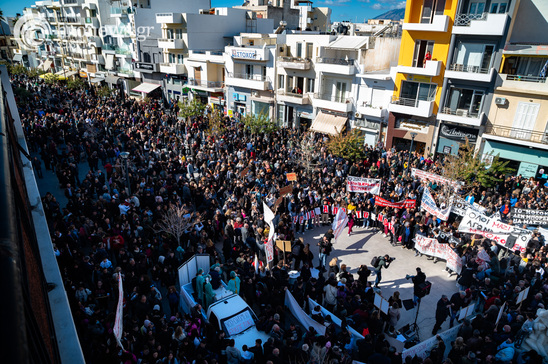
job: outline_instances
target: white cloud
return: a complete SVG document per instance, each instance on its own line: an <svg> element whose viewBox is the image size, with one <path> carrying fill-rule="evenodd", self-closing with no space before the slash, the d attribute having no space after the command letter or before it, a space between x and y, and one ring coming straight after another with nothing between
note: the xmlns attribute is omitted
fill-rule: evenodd
<svg viewBox="0 0 548 364"><path fill-rule="evenodd" d="M406 2L405 0L373 0L377 2L371 5L371 8L377 10L388 10L405 8Z"/></svg>
<svg viewBox="0 0 548 364"><path fill-rule="evenodd" d="M325 1L321 1L317 4L325 5L338 6L346 6L344 5L352 0L323 0Z"/></svg>

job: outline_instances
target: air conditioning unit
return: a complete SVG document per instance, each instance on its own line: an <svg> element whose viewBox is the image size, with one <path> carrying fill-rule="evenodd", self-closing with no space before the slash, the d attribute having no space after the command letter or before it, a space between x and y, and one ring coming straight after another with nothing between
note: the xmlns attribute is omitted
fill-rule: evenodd
<svg viewBox="0 0 548 364"><path fill-rule="evenodd" d="M252 91L252 96L255 97L259 97L259 92L257 91Z"/></svg>
<svg viewBox="0 0 548 364"><path fill-rule="evenodd" d="M358 119L362 118L362 114L358 112L356 112L354 116L355 116L356 119Z"/></svg>
<svg viewBox="0 0 548 364"><path fill-rule="evenodd" d="M495 100L495 104L501 106L502 106L506 105L507 101L507 99L503 97L496 97Z"/></svg>

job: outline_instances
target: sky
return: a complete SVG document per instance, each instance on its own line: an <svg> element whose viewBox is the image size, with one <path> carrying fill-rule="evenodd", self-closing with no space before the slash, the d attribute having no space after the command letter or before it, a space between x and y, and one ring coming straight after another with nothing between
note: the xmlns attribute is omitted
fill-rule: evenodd
<svg viewBox="0 0 548 364"><path fill-rule="evenodd" d="M362 22L367 19L373 18L389 10L405 7L405 0L313 0L314 6L321 7L330 7L332 10L332 21L337 21L346 20L354 22ZM0 9L2 9L4 16L15 16L16 13L22 13L24 7L28 7L35 3L33 0L0 0ZM244 0L211 0L212 6L219 7L239 5L243 4Z"/></svg>

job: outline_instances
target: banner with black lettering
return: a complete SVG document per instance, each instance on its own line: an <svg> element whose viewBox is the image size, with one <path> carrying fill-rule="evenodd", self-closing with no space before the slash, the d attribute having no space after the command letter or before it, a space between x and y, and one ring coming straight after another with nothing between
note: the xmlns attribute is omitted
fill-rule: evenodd
<svg viewBox="0 0 548 364"><path fill-rule="evenodd" d="M440 184L451 185L457 190L460 188L461 184L460 182L453 180L447 178L437 174L429 172L414 168L412 168L411 175L412 177L416 177L423 181L425 180L438 182L436 183Z"/></svg>
<svg viewBox="0 0 548 364"><path fill-rule="evenodd" d="M504 246L512 250L517 250L524 252L531 237L531 232L528 230L522 229L516 226L506 224L493 218L487 216L472 209L468 209L465 214L459 226L458 231L461 232L475 234L479 234L495 241L500 245Z"/></svg>
<svg viewBox="0 0 548 364"><path fill-rule="evenodd" d="M464 216L467 209L472 208L472 209L481 213L485 211L485 208L475 203L471 204L467 201L466 200L456 196L452 196L450 200L451 210L451 212L455 213L455 214L460 216Z"/></svg>
<svg viewBox="0 0 548 364"><path fill-rule="evenodd" d="M548 211L544 210L540 210L517 208L511 208L511 217L514 224L518 224L523 225L521 224L534 225L548 225Z"/></svg>
<svg viewBox="0 0 548 364"><path fill-rule="evenodd" d="M347 176L347 192L366 193L370 193L377 196L380 192L381 183L381 179L373 179L357 177L351 176Z"/></svg>
<svg viewBox="0 0 548 364"><path fill-rule="evenodd" d="M450 269L454 272L460 273L462 269L462 261L456 252L452 249L450 245L446 244L439 243L437 239L430 238L420 235L416 235L414 239L415 244L415 248L419 253L435 257L446 260L446 267Z"/></svg>

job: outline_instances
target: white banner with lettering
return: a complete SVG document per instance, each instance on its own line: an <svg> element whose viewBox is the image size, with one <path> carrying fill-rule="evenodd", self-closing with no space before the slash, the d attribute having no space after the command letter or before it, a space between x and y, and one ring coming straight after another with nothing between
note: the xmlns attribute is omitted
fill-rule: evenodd
<svg viewBox="0 0 548 364"><path fill-rule="evenodd" d="M440 220L447 221L449 217L451 211L451 207L449 206L442 210L437 205L433 197L430 192L430 190L427 186L424 191L421 203L421 208L433 215L439 218Z"/></svg>
<svg viewBox="0 0 548 364"><path fill-rule="evenodd" d="M405 363L405 358L409 356L412 358L416 355L418 357L425 359L427 358L430 352L437 343L437 338L434 336L402 352L402 359ZM446 347L446 352L444 353L444 357L448 354L451 348L451 344L457 337L458 332L462 324L458 324L458 325L438 334L444 342Z"/></svg>
<svg viewBox="0 0 548 364"><path fill-rule="evenodd" d="M301 308L289 290L285 290L285 299L284 303L286 308L287 307L293 315L305 328L309 328L311 326L321 335L325 335L326 327L313 319Z"/></svg>
<svg viewBox="0 0 548 364"><path fill-rule="evenodd" d="M347 176L347 192L366 193L370 193L374 195L379 195L380 191L381 183L381 179L373 179L357 177L351 176Z"/></svg>
<svg viewBox="0 0 548 364"><path fill-rule="evenodd" d="M273 245L274 231L274 227L273 220L275 216L271 209L263 201L264 220L269 226L269 233L267 241L265 244L265 251L267 263L268 263L274 260L274 250Z"/></svg>
<svg viewBox="0 0 548 364"><path fill-rule="evenodd" d="M459 226L458 231L461 232L475 234L479 234L487 238L495 241L500 245L504 246L512 250L519 250L520 252L524 252L531 237L531 232L516 226L506 224L494 218L489 217L472 209L467 209L465 214Z"/></svg>
<svg viewBox="0 0 548 364"><path fill-rule="evenodd" d="M428 180L430 181L434 181L440 184L452 185L455 189L455 190L459 189L461 184L458 181L452 180L437 174L429 172L414 168L412 168L411 176L419 178L421 181Z"/></svg>
<svg viewBox="0 0 548 364"><path fill-rule="evenodd" d="M451 247L449 244L445 244L439 243L438 239L428 238L421 235L416 235L414 239L415 244L415 248L419 253L431 256L440 258L446 260L446 267L452 270L452 271L460 274L462 267L462 261L458 255Z"/></svg>

